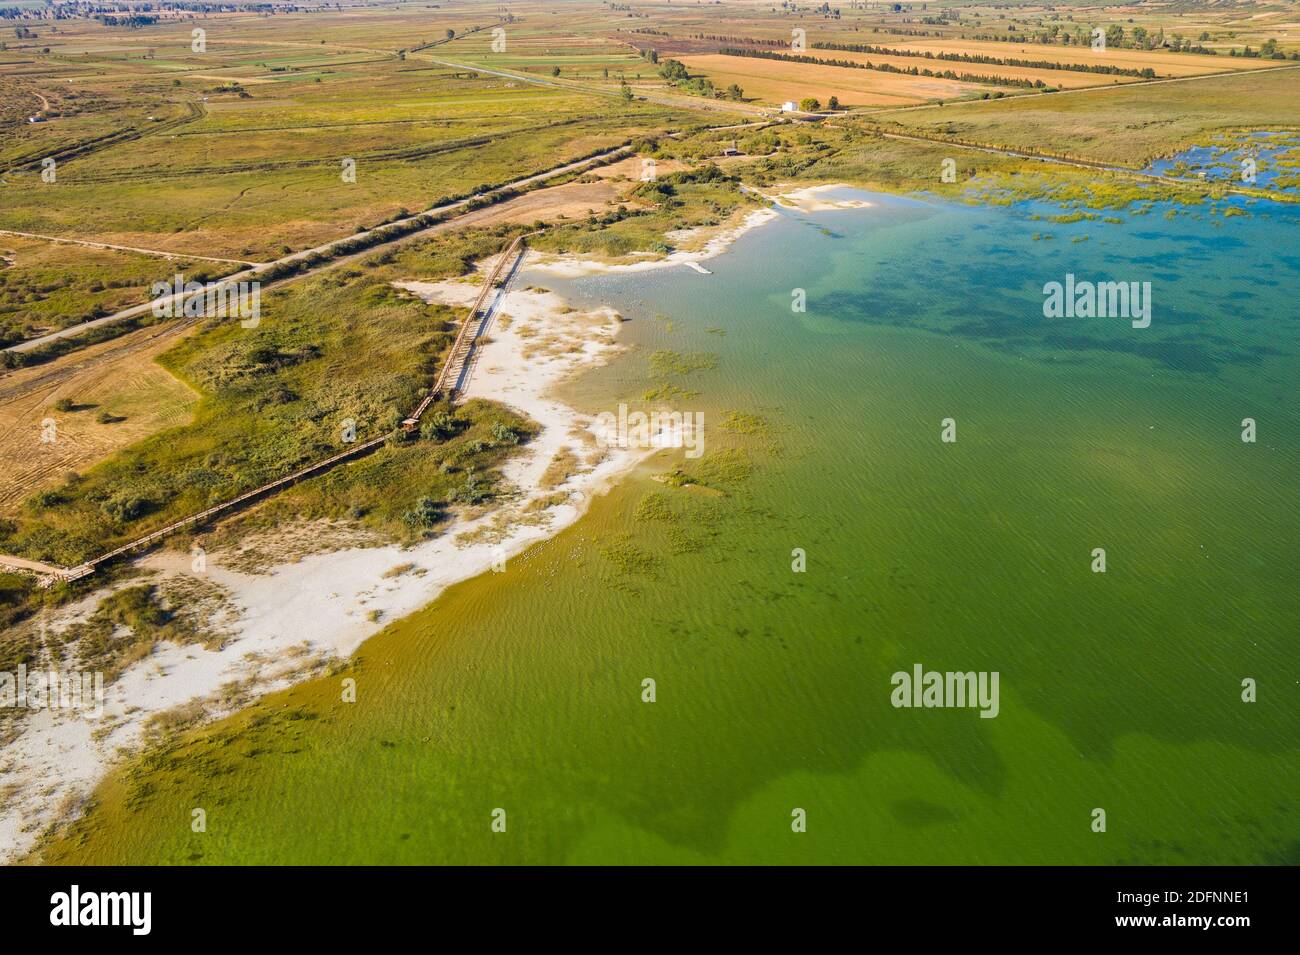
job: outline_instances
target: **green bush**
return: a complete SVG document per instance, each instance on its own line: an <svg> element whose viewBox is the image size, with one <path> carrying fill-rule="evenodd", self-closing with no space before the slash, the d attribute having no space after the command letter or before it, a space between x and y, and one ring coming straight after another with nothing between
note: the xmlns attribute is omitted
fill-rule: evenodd
<svg viewBox="0 0 1300 955"><path fill-rule="evenodd" d="M445 440L458 434L465 428L465 422L446 411L437 411L423 420L420 429L421 437L428 440Z"/></svg>
<svg viewBox="0 0 1300 955"><path fill-rule="evenodd" d="M520 437L515 430L507 426L500 422L494 422L491 427L490 432L491 437L494 443L498 445L514 445L520 443Z"/></svg>
<svg viewBox="0 0 1300 955"><path fill-rule="evenodd" d="M105 516L118 523L125 523L136 519L146 513L149 508L149 501L126 491L110 497L101 504L101 509Z"/></svg>
<svg viewBox="0 0 1300 955"><path fill-rule="evenodd" d="M413 508L405 512L402 517L403 523L415 530L433 527L443 518L443 505L429 497L425 496L418 499Z"/></svg>

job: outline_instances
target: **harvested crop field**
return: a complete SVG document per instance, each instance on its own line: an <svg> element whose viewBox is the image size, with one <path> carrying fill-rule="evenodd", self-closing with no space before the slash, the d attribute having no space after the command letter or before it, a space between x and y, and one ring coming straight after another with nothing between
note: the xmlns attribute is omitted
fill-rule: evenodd
<svg viewBox="0 0 1300 955"><path fill-rule="evenodd" d="M810 49L806 55L828 60L848 60L860 63L885 64L901 69L927 69L937 72L948 70L958 74L967 73L1033 82L1040 81L1049 86L1067 89L1137 82L1139 77L1040 68L1009 66L927 58L922 56L895 56L834 50ZM1046 57L1020 56L1026 59L1050 59Z"/></svg>
<svg viewBox="0 0 1300 955"><path fill-rule="evenodd" d="M0 439L6 452L0 460L0 514L11 514L25 498L37 491L59 485L69 472L82 472L115 451L163 429L186 423L197 400L195 393L153 360L176 340L173 335L158 335L159 329L151 328L65 356L48 364L13 371L0 378ZM72 404L65 411L56 407L62 398Z"/></svg>
<svg viewBox="0 0 1300 955"><path fill-rule="evenodd" d="M910 105L940 99L950 99L997 89L993 87L927 77L909 76L859 69L713 54L687 57L682 60L690 72L708 77L718 89L734 84L741 86L746 98L777 104L812 97L824 104L834 95L843 106Z"/></svg>

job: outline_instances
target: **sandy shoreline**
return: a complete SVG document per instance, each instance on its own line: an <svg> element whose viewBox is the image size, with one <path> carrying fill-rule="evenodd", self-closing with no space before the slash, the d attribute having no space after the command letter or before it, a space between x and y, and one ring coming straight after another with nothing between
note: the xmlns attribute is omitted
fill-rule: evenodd
<svg viewBox="0 0 1300 955"><path fill-rule="evenodd" d="M571 278L601 274L632 273L680 266L684 266L704 275L711 274L698 264L725 253L740 236L778 218L778 213L768 207L749 212L739 224L722 230L708 238L701 248L692 250L676 250L666 255L625 263L611 263L599 258L569 254L563 255L540 253L530 257L529 269L565 278ZM669 233L664 237L670 240L687 241L692 240L700 230L685 230L680 233Z"/></svg>
<svg viewBox="0 0 1300 955"><path fill-rule="evenodd" d="M859 193L863 190L845 184L831 183L798 188L778 187L776 192L760 194L779 206L805 212L832 211L869 208L875 204L870 201L854 197L838 198L826 194L840 190L852 190Z"/></svg>
<svg viewBox="0 0 1300 955"><path fill-rule="evenodd" d="M155 715L202 704L208 720L247 706L249 700L318 674L332 661L347 657L385 626L430 604L447 586L484 573L578 520L590 502L652 453L652 449L604 447L597 437L593 419L548 396L555 386L583 369L608 361L621 347L616 340L622 319L610 308L576 312L556 293L529 287L504 293L479 348L465 396L496 400L520 410L541 426L538 436L503 467L503 479L517 491L508 502L479 518L458 520L442 535L409 548L348 544L327 553L312 553L255 574L236 569L238 553L209 552L201 574L196 574L189 555L161 551L137 561L153 584L199 576L207 589L222 595L209 622L226 637L220 649L161 642L148 657L130 666L106 690L101 719L73 710L36 709L0 755L0 863L22 858L51 824L79 815L84 802L109 769L143 745L147 721ZM685 266L709 275L699 263L725 252L740 234L778 218L772 208L751 211L740 224L713 234L699 249L632 263L612 264L573 256L531 255L528 269L564 277ZM406 281L397 285L427 300L466 306L476 297L480 277L436 282ZM91 614L106 593L141 582L137 579L122 582L48 614L42 624L55 634ZM557 454L570 464L562 481L544 479Z"/></svg>

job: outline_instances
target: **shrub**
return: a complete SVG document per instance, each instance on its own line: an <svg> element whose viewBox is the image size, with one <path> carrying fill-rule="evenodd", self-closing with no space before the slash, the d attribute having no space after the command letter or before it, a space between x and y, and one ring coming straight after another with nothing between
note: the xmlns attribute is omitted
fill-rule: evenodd
<svg viewBox="0 0 1300 955"><path fill-rule="evenodd" d="M149 502L145 499L127 492L123 492L114 495L103 502L101 508L104 514L112 520L119 523L125 523L140 517L148 510Z"/></svg>
<svg viewBox="0 0 1300 955"><path fill-rule="evenodd" d="M517 432L513 429L500 422L494 422L490 430L492 441L498 445L517 445L520 441L520 437Z"/></svg>
<svg viewBox="0 0 1300 955"><path fill-rule="evenodd" d="M40 508L47 508L56 506L62 503L66 500L65 496L57 490L45 490L36 494L32 499L36 506Z"/></svg>
<svg viewBox="0 0 1300 955"><path fill-rule="evenodd" d="M430 440L444 440L454 436L464 429L465 423L446 411L437 411L423 421L420 428L421 437Z"/></svg>
<svg viewBox="0 0 1300 955"><path fill-rule="evenodd" d="M429 497L425 496L418 499L414 507L403 514L402 519L405 524L413 529L422 529L431 527L437 524L443 517L443 505Z"/></svg>
<svg viewBox="0 0 1300 955"><path fill-rule="evenodd" d="M474 471L471 469L467 471L465 483L451 492L448 502L466 504L478 504L490 499L494 496L494 491L490 484L478 478Z"/></svg>

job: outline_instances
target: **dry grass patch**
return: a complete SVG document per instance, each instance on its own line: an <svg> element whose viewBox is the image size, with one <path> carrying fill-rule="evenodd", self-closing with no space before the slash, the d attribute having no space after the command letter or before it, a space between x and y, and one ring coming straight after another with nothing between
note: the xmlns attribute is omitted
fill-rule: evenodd
<svg viewBox="0 0 1300 955"><path fill-rule="evenodd" d="M558 450L539 479L539 486L544 489L552 489L566 482L570 477L579 472L582 462L570 447L566 446Z"/></svg>

